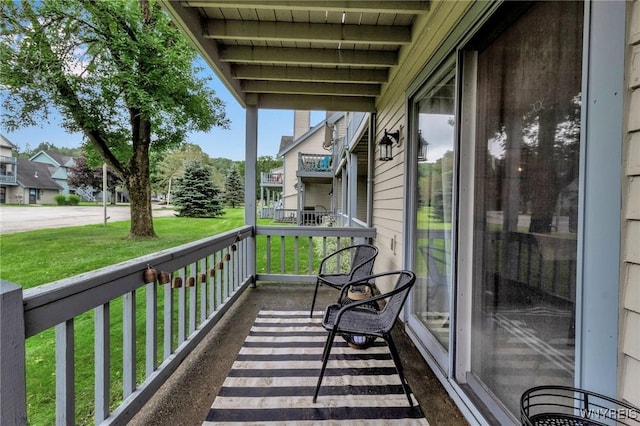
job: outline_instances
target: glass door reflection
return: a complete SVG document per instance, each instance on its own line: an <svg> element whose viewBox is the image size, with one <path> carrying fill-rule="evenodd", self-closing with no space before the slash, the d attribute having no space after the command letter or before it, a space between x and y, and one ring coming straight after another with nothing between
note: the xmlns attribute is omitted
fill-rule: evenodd
<svg viewBox="0 0 640 426"><path fill-rule="evenodd" d="M440 82L432 86L417 102L418 136L417 154L418 158L417 187L417 234L415 252L415 267L418 278L413 299L413 313L428 330L446 352L449 346L450 300L452 277L452 243L454 143L455 74L452 69Z"/></svg>

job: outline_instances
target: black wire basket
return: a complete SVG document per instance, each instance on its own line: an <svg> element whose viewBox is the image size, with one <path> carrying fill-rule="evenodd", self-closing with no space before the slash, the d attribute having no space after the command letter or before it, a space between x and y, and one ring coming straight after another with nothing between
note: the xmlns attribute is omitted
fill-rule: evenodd
<svg viewBox="0 0 640 426"><path fill-rule="evenodd" d="M564 426L615 425L640 426L640 409L628 403L611 398L604 395L581 389L563 386L540 386L529 389L522 394L520 408L522 425L529 426L551 426L560 425Z"/></svg>

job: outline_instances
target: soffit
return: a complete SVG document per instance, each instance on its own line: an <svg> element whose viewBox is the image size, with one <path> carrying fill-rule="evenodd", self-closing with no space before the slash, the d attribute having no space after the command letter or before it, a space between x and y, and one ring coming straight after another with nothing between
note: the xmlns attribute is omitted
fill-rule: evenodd
<svg viewBox="0 0 640 426"><path fill-rule="evenodd" d="M428 11L429 1L268 1L215 1L179 1L161 0L162 4L177 25L193 43L210 66L242 106L253 105L259 108L375 112L375 102L392 69L397 66L400 48L411 43L413 25L418 15Z"/></svg>

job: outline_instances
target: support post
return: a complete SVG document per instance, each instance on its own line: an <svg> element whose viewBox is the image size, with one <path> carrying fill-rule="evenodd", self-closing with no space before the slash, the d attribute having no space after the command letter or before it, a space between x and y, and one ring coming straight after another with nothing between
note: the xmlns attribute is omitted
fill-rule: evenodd
<svg viewBox="0 0 640 426"><path fill-rule="evenodd" d="M252 105L246 106L245 165L245 224L249 225L255 228L257 224L256 205L256 184L257 162L258 116L258 110L256 106ZM248 254L248 274L255 286L256 266L256 251L255 236L249 239L247 246Z"/></svg>
<svg viewBox="0 0 640 426"><path fill-rule="evenodd" d="M22 288L15 284L0 280L0 417L2 425L27 425L26 398L25 349L25 332Z"/></svg>

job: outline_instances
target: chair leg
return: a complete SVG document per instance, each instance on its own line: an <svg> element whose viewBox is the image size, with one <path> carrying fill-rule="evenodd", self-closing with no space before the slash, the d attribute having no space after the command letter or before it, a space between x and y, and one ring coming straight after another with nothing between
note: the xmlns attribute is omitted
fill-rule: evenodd
<svg viewBox="0 0 640 426"><path fill-rule="evenodd" d="M309 317L312 318L316 300L318 290L320 282L320 281L321 280L317 279L314 292L311 308Z"/></svg>
<svg viewBox="0 0 640 426"><path fill-rule="evenodd" d="M410 406L413 406L413 403L408 385L404 376L402 364L394 342L392 338L390 333L385 335L384 339L387 343L393 360L404 390L408 400Z"/></svg>
<svg viewBox="0 0 640 426"><path fill-rule="evenodd" d="M325 343L322 360L322 365L318 380L313 399L314 404L317 399L325 371L328 360L335 337L336 334L334 330L331 330L329 334Z"/></svg>

